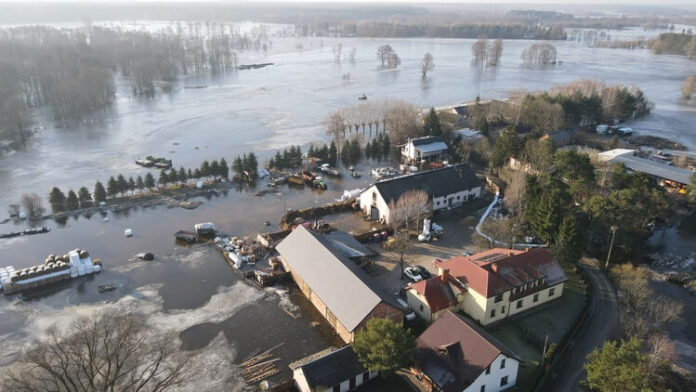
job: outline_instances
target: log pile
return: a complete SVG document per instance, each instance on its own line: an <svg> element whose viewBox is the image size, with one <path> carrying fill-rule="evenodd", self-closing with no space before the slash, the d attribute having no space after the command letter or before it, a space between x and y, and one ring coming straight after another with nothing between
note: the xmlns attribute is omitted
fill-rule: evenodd
<svg viewBox="0 0 696 392"><path fill-rule="evenodd" d="M262 353L248 359L238 365L242 369L241 374L247 384L253 384L261 381L280 372L279 368L276 366L275 362L279 361L279 358L273 358L272 351L282 345L281 343Z"/></svg>

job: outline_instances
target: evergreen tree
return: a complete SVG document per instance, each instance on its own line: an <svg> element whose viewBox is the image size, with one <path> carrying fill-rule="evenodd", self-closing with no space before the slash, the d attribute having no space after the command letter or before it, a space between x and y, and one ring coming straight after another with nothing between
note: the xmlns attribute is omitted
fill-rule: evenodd
<svg viewBox="0 0 696 392"><path fill-rule="evenodd" d="M139 174L136 180L136 186L138 190L142 192L143 189L144 191L145 185L145 184L142 176L140 175Z"/></svg>
<svg viewBox="0 0 696 392"><path fill-rule="evenodd" d="M108 180L107 185L107 192L108 196L113 198L114 197L118 194L118 184L116 180L112 175Z"/></svg>
<svg viewBox="0 0 696 392"><path fill-rule="evenodd" d="M587 362L584 366L587 373L587 386L593 391L612 391L641 392L650 390L649 373L649 359L642 353L644 342L633 336L629 341L608 341L600 348L595 349L587 356Z"/></svg>
<svg viewBox="0 0 696 392"><path fill-rule="evenodd" d="M180 182L186 182L187 180L187 175L186 170L182 167L181 166L178 172L178 178Z"/></svg>
<svg viewBox="0 0 696 392"><path fill-rule="evenodd" d="M327 145L325 144L324 144L321 149L318 155L319 155L318 158L319 158L323 161L328 161L329 157L329 149Z"/></svg>
<svg viewBox="0 0 696 392"><path fill-rule="evenodd" d="M189 168L187 171L187 177L188 179L192 179L196 178L193 173L192 169Z"/></svg>
<svg viewBox="0 0 696 392"><path fill-rule="evenodd" d="M381 152L383 156L388 157L389 157L391 149L390 141L389 137L386 133L382 133L382 137L381 146L382 150Z"/></svg>
<svg viewBox="0 0 696 392"><path fill-rule="evenodd" d="M125 193L128 189L128 183L122 174L119 174L117 178L117 193Z"/></svg>
<svg viewBox="0 0 696 392"><path fill-rule="evenodd" d="M442 131L440 121L438 116L434 108L431 108L428 114L424 120L424 134L430 136L442 136Z"/></svg>
<svg viewBox="0 0 696 392"><path fill-rule="evenodd" d="M489 130L489 123L485 116L481 115L480 115L477 120L475 125L476 129L486 136L488 136Z"/></svg>
<svg viewBox="0 0 696 392"><path fill-rule="evenodd" d="M175 184L179 181L178 176L178 174L176 170L171 170L168 174L167 178L169 183Z"/></svg>
<svg viewBox="0 0 696 392"><path fill-rule="evenodd" d="M220 175L220 168L219 164L217 160L213 160L210 164L210 174L215 178L219 177Z"/></svg>
<svg viewBox="0 0 696 392"><path fill-rule="evenodd" d="M316 157L316 153L313 144L310 144L307 154L308 157Z"/></svg>
<svg viewBox="0 0 696 392"><path fill-rule="evenodd" d="M90 202L92 199L90 194L87 188L85 187L81 187L78 192L78 197L81 209L87 207Z"/></svg>
<svg viewBox="0 0 696 392"><path fill-rule="evenodd" d="M202 162L200 169L201 176L205 178L211 175L210 170L210 165L209 161L206 160Z"/></svg>
<svg viewBox="0 0 696 392"><path fill-rule="evenodd" d="M161 186L166 185L169 181L169 177L166 170L164 169L163 168L160 172L160 174L158 180L158 184Z"/></svg>
<svg viewBox="0 0 696 392"><path fill-rule="evenodd" d="M49 203L53 212L57 213L65 211L66 199L65 194L57 187L53 187L49 195Z"/></svg>
<svg viewBox="0 0 696 392"><path fill-rule="evenodd" d="M65 206L67 210L71 211L79 209L79 201L77 196L75 192L71 189L68 193L66 200L66 206Z"/></svg>
<svg viewBox="0 0 696 392"><path fill-rule="evenodd" d="M247 158L247 162L246 167L247 170L252 173L256 173L258 170L258 161L256 155L252 152L250 152Z"/></svg>
<svg viewBox="0 0 696 392"><path fill-rule="evenodd" d="M146 173L144 180L144 185L148 190L152 190L155 186L155 182L154 178L152 174L148 172L149 173Z"/></svg>
<svg viewBox="0 0 696 392"><path fill-rule="evenodd" d="M372 146L370 142L371 141L368 141L365 146L365 155L367 159L369 159L371 158L371 154Z"/></svg>
<svg viewBox="0 0 696 392"><path fill-rule="evenodd" d="M515 130L507 129L497 138L490 159L490 163L491 167L498 168L504 166L511 157L516 157L521 147L521 143Z"/></svg>
<svg viewBox="0 0 696 392"><path fill-rule="evenodd" d="M351 160L353 165L357 164L360 160L362 154L361 150L360 143L357 139L353 139L350 144L350 154Z"/></svg>
<svg viewBox="0 0 696 392"><path fill-rule="evenodd" d="M353 345L353 349L360 363L367 369L374 371L378 371L383 375L387 375L407 365L411 362L416 345L415 339L408 330L390 319L373 318L367 321L366 327L356 332Z"/></svg>
<svg viewBox="0 0 696 392"><path fill-rule="evenodd" d="M573 214L567 214L563 219L555 237L555 242L552 248L553 253L558 261L567 265L569 264L578 262L582 254L583 247L582 238L578 222L576 216Z"/></svg>
<svg viewBox="0 0 696 392"><path fill-rule="evenodd" d="M327 159L328 163L332 166L336 166L338 153L337 148L337 147L334 141L332 141L329 147L328 152Z"/></svg>
<svg viewBox="0 0 696 392"><path fill-rule="evenodd" d="M341 158L344 163L344 164L349 165L351 164L350 155L350 147L349 143L344 143L342 148L341 151Z"/></svg>
<svg viewBox="0 0 696 392"><path fill-rule="evenodd" d="M97 181L95 185L94 192L93 191L94 199L97 202L102 202L106 201L107 194L101 182Z"/></svg>
<svg viewBox="0 0 696 392"><path fill-rule="evenodd" d="M243 164L242 158L238 155L233 161L232 167L232 171L237 175L241 175L244 169Z"/></svg>
<svg viewBox="0 0 696 392"><path fill-rule="evenodd" d="M195 168L194 174L194 178L199 179L203 176L201 170L197 168L196 170Z"/></svg>
<svg viewBox="0 0 696 392"><path fill-rule="evenodd" d="M225 159L221 157L220 162L220 167L219 171L222 178L227 179L229 178L229 167Z"/></svg>
<svg viewBox="0 0 696 392"><path fill-rule="evenodd" d="M128 189L130 190L131 194L133 194L136 188L136 184L134 179L131 175L128 180Z"/></svg>
<svg viewBox="0 0 696 392"><path fill-rule="evenodd" d="M281 163L281 168L289 168L291 164L291 159L289 151L286 149L283 151Z"/></svg>
<svg viewBox="0 0 696 392"><path fill-rule="evenodd" d="M530 214L529 224L536 235L546 242L550 242L558 230L563 212L561 201L563 198L560 191L555 186L551 189L548 189L541 193Z"/></svg>

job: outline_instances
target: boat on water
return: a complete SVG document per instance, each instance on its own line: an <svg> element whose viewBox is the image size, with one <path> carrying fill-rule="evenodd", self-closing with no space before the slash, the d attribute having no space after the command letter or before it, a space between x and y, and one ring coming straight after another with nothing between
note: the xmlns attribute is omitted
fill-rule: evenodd
<svg viewBox="0 0 696 392"><path fill-rule="evenodd" d="M269 183L270 186L275 186L284 184L288 182L289 181L289 177L284 175L276 178Z"/></svg>
<svg viewBox="0 0 696 392"><path fill-rule="evenodd" d="M357 98L360 100L367 100L367 96L364 94L363 94Z"/></svg>
<svg viewBox="0 0 696 392"><path fill-rule="evenodd" d="M49 255L44 264L17 270L12 266L0 268L0 288L6 295L64 280L71 279L100 272L102 268L101 260L91 258L88 252L80 249L76 249L62 256Z"/></svg>

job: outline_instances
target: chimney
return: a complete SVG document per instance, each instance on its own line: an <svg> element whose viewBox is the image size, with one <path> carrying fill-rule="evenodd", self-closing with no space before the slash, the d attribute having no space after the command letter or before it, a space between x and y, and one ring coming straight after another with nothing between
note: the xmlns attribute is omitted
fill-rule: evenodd
<svg viewBox="0 0 696 392"><path fill-rule="evenodd" d="M525 252L529 252L530 248L528 247L526 247L525 250Z"/></svg>
<svg viewBox="0 0 696 392"><path fill-rule="evenodd" d="M450 280L450 276L449 269L445 268L438 267L438 274L441 279L441 281L446 282L447 282Z"/></svg>
<svg viewBox="0 0 696 392"><path fill-rule="evenodd" d="M496 262L493 262L489 265L491 266L491 270L496 273L498 272L498 267ZM510 255L512 255L511 253Z"/></svg>

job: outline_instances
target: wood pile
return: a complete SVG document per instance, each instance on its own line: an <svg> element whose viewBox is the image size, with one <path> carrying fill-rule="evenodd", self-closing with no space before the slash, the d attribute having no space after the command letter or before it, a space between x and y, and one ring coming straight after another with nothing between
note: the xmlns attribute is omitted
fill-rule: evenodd
<svg viewBox="0 0 696 392"><path fill-rule="evenodd" d="M263 380L280 372L279 368L274 364L281 359L277 358L273 358L272 351L282 345L284 343L281 343L262 353L248 359L238 365L242 369L241 374L247 384L254 384Z"/></svg>

